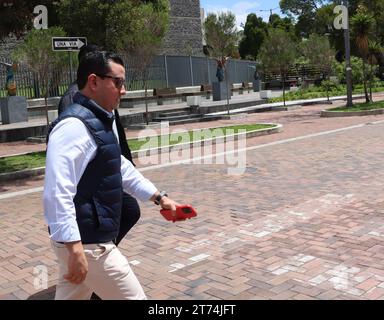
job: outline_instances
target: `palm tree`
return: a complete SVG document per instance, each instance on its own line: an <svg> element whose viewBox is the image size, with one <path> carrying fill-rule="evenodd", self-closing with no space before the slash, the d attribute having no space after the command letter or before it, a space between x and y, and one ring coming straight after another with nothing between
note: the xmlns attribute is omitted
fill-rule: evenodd
<svg viewBox="0 0 384 320"><path fill-rule="evenodd" d="M370 98L371 102L373 102L372 95L372 81L374 77L374 73L373 66L379 63L377 57L383 52L383 48L381 46L379 42L373 41L369 41L368 52L368 62L370 65L370 75L369 80Z"/></svg>
<svg viewBox="0 0 384 320"><path fill-rule="evenodd" d="M285 92L285 82L287 74L290 68L294 63L295 59L297 55L297 48L296 43L294 43L287 32L283 30L279 29L270 29L268 37L265 40L260 50L259 57L261 64L263 65L264 71L273 72L279 73L283 83L283 100L284 106L286 105Z"/></svg>
<svg viewBox="0 0 384 320"><path fill-rule="evenodd" d="M367 86L367 77L366 64L368 59L369 49L369 37L374 24L374 20L372 16L368 14L366 9L361 5L358 9L356 14L352 17L351 21L352 25L352 29L355 39L355 43L358 49L362 59L363 63L363 80L366 102L369 103L370 99L368 95Z"/></svg>

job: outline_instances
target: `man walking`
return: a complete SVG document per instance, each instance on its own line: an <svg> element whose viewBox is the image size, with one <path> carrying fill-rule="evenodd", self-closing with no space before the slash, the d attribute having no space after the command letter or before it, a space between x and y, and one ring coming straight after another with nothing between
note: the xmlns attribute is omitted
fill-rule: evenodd
<svg viewBox="0 0 384 320"><path fill-rule="evenodd" d="M140 208L136 199L127 193L123 193L123 199L121 217L119 232L118 236L116 238L116 243L117 247L119 244L132 227L137 223L140 217ZM113 124L113 128L116 136L118 138L121 151L121 154L135 166L125 133L124 129L121 123L119 114L117 108L114 111L115 120ZM77 81L70 84L67 90L61 98L59 103L58 110L59 115L73 104L73 96L79 91ZM82 47L78 54L78 59L79 63L84 56L88 53L102 50L98 45L89 44Z"/></svg>
<svg viewBox="0 0 384 320"><path fill-rule="evenodd" d="M44 211L50 234L51 244L59 263L59 280L57 285L55 299L89 299L93 291L102 299L145 299L146 297L141 286L125 258L114 244L119 230L123 190L144 201L150 200L165 209L170 209L175 212L177 203L167 197L166 192L161 192L122 156L118 142L112 128L114 119L113 111L120 102L120 97L125 94L125 69L121 58L114 54L102 51L95 51L87 54L80 62L77 74L77 83L80 91L73 98L74 104L63 112L51 125L48 135L48 140L44 192Z"/></svg>

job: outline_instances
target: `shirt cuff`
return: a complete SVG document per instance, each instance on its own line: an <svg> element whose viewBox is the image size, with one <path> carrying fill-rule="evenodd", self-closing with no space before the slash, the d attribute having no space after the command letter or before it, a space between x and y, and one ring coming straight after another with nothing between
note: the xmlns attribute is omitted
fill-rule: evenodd
<svg viewBox="0 0 384 320"><path fill-rule="evenodd" d="M50 236L51 240L58 242L68 242L81 241L81 238L79 230L77 225L58 223L53 224L49 225L50 232Z"/></svg>

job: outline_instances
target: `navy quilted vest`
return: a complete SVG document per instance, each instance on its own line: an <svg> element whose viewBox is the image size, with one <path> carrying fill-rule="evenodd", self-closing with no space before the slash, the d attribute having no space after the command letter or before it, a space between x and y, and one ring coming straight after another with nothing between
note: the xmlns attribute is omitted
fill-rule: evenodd
<svg viewBox="0 0 384 320"><path fill-rule="evenodd" d="M107 112L95 103L79 93L74 96L74 104L65 110L51 125L49 129L48 136L57 123L66 118L73 117L80 119L89 130L98 146L97 152L95 157L88 165L77 186L77 193L74 199L76 211L76 216L83 244L104 243L116 239L119 230L122 200L121 151L118 142L112 129L113 115Z"/></svg>

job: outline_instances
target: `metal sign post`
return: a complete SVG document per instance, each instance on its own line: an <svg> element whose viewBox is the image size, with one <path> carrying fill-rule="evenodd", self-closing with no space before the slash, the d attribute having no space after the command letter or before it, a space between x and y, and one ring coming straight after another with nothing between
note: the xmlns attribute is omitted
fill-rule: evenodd
<svg viewBox="0 0 384 320"><path fill-rule="evenodd" d="M79 51L83 46L87 45L87 38L83 37L52 37L52 50L55 51L66 51L68 52L68 56L70 68L70 80L71 84L73 82L72 71L72 59L70 53L72 51Z"/></svg>
<svg viewBox="0 0 384 320"><path fill-rule="evenodd" d="M76 51L80 50L83 46L87 45L87 39L84 37L52 37L52 50L55 51Z"/></svg>

